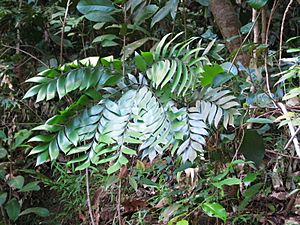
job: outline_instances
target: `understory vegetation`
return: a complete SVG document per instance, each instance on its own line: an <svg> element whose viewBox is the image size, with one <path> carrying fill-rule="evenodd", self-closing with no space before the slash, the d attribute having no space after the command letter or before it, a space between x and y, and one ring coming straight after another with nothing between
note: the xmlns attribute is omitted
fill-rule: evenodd
<svg viewBox="0 0 300 225"><path fill-rule="evenodd" d="M300 85L300 0L262 0L82 0L1 0L0 5L0 121L0 225L64 224L85 225L126 224L153 225L157 224L178 225L212 224L300 224L300 176L299 171L300 147L298 138L300 129Z"/></svg>

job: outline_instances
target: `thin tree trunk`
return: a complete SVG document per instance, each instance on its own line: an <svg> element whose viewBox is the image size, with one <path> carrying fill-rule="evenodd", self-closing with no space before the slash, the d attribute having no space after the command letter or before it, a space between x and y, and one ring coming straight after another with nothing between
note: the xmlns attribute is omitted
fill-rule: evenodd
<svg viewBox="0 0 300 225"><path fill-rule="evenodd" d="M240 32L241 24L239 19L230 0L210 0L210 9L214 17L216 23L222 34L223 38L227 40L226 45L230 52L234 53L235 52L241 47L242 39L240 35ZM248 66L249 64L250 57L248 54L241 52L237 57L237 61L240 61L243 65Z"/></svg>

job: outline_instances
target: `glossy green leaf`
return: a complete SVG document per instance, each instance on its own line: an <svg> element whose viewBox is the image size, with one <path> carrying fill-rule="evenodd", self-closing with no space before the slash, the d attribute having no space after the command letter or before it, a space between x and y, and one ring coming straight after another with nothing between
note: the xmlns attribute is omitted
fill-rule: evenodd
<svg viewBox="0 0 300 225"><path fill-rule="evenodd" d="M0 159L2 159L6 157L8 153L6 149L0 146Z"/></svg>
<svg viewBox="0 0 300 225"><path fill-rule="evenodd" d="M28 142L50 142L53 138L51 136L43 135L39 135L35 136L28 140Z"/></svg>
<svg viewBox="0 0 300 225"><path fill-rule="evenodd" d="M29 138L30 137L32 133L31 131L26 129L21 129L23 130L19 130L16 134L15 132L14 139L15 139L13 145L13 149L15 149L21 145L24 144L25 140Z"/></svg>
<svg viewBox="0 0 300 225"><path fill-rule="evenodd" d="M47 97L47 86L45 85L43 85L39 90L37 95L36 102L39 102L43 100Z"/></svg>
<svg viewBox="0 0 300 225"><path fill-rule="evenodd" d="M107 172L109 175L117 171L121 168L121 164L117 162L115 163L107 169Z"/></svg>
<svg viewBox="0 0 300 225"><path fill-rule="evenodd" d="M195 1L199 3L203 6L207 6L205 7L209 6L209 0L197 0Z"/></svg>
<svg viewBox="0 0 300 225"><path fill-rule="evenodd" d="M45 217L49 216L49 210L45 208L39 207L36 207L32 208L28 208L23 211L18 215L20 216L30 214L32 213L37 215L41 217Z"/></svg>
<svg viewBox="0 0 300 225"><path fill-rule="evenodd" d="M203 66L204 73L203 71L201 81L202 86L204 86L211 85L215 77L219 74L224 72L223 68L219 65L217 64L215 64L211 66L207 65Z"/></svg>
<svg viewBox="0 0 300 225"><path fill-rule="evenodd" d="M104 34L106 35L102 35L95 38L92 42L93 43L98 43L100 42L101 44L101 41L103 46L103 42L108 41L112 41L116 39L119 39L116 35L112 34Z"/></svg>
<svg viewBox="0 0 300 225"><path fill-rule="evenodd" d="M22 98L25 99L31 97L37 94L41 88L43 86L41 85L37 85L32 87L26 92L26 93L24 97Z"/></svg>
<svg viewBox="0 0 300 225"><path fill-rule="evenodd" d="M7 198L7 192L4 192L0 194L0 206L2 206L5 202Z"/></svg>
<svg viewBox="0 0 300 225"><path fill-rule="evenodd" d="M273 120L266 118L251 118L247 120L246 123L251 123L266 124L272 124L273 122Z"/></svg>
<svg viewBox="0 0 300 225"><path fill-rule="evenodd" d="M24 183L24 177L19 175L19 176L11 178L8 182L7 182L9 186L13 188L20 189L23 187Z"/></svg>
<svg viewBox="0 0 300 225"><path fill-rule="evenodd" d="M263 184L262 183L258 183L250 187L245 191L243 195L244 197L244 198L240 203L238 207L238 211L240 212L244 210L249 203L261 189L263 186Z"/></svg>
<svg viewBox="0 0 300 225"><path fill-rule="evenodd" d="M56 139L55 139L51 141L49 145L49 153L51 161L55 160L58 157L59 153L59 149Z"/></svg>
<svg viewBox="0 0 300 225"><path fill-rule="evenodd" d="M263 7L267 4L268 0L247 0L247 3L253 8L257 10L258 10Z"/></svg>
<svg viewBox="0 0 300 225"><path fill-rule="evenodd" d="M126 59L134 53L134 52L148 41L151 40L155 40L154 38L146 37L147 38L143 38L139 40L138 40L126 45L122 50L122 56L123 54L122 58L123 60Z"/></svg>
<svg viewBox="0 0 300 225"><path fill-rule="evenodd" d="M181 220L177 222L176 225L189 225L189 222L186 220Z"/></svg>
<svg viewBox="0 0 300 225"><path fill-rule="evenodd" d="M47 88L46 100L48 100L46 101L53 99L55 97L56 93L56 81L54 80L50 82Z"/></svg>
<svg viewBox="0 0 300 225"><path fill-rule="evenodd" d="M222 85L233 78L233 75L228 73L221 73L214 77L212 84L212 87L215 88L222 86Z"/></svg>
<svg viewBox="0 0 300 225"><path fill-rule="evenodd" d="M257 176L257 173L249 173L244 177L243 181L247 187L251 182L252 182L256 180Z"/></svg>
<svg viewBox="0 0 300 225"><path fill-rule="evenodd" d="M135 59L134 57L135 64L140 71L142 72L146 71L147 67L147 64L143 57L137 53L135 53Z"/></svg>
<svg viewBox="0 0 300 225"><path fill-rule="evenodd" d="M153 54L150 52L141 52L141 55L149 66L150 65L153 63Z"/></svg>
<svg viewBox="0 0 300 225"><path fill-rule="evenodd" d="M20 189L20 192L25 192L34 191L38 191L40 190L40 186L38 184L39 182L37 181L33 181L35 182L31 182L27 184Z"/></svg>
<svg viewBox="0 0 300 225"><path fill-rule="evenodd" d="M136 180L134 179L136 178L134 178L130 176L128 177L130 186L136 191L137 191L137 189L138 185Z"/></svg>
<svg viewBox="0 0 300 225"><path fill-rule="evenodd" d="M49 160L49 152L47 151L45 151L43 152L39 154L38 154L36 162L36 166L38 166L44 163L48 160Z"/></svg>
<svg viewBox="0 0 300 225"><path fill-rule="evenodd" d="M129 161L128 160L125 156L121 155L117 162L122 165L126 165Z"/></svg>
<svg viewBox="0 0 300 225"><path fill-rule="evenodd" d="M135 25L139 25L145 21L145 20L149 18L158 10L158 6L154 4L150 4L141 9L139 9L138 13L134 16L133 20Z"/></svg>
<svg viewBox="0 0 300 225"><path fill-rule="evenodd" d="M245 25L240 28L240 32L243 34L246 34L250 32L253 27L253 24L255 23L251 22Z"/></svg>
<svg viewBox="0 0 300 225"><path fill-rule="evenodd" d="M171 16L174 20L176 13L178 4L178 0L169 0L164 7L163 7L159 10L158 11L153 17L151 22L151 26L152 28L155 24L163 19L170 13Z"/></svg>
<svg viewBox="0 0 300 225"><path fill-rule="evenodd" d="M87 161L82 164L81 164L75 168L75 171L80 171L85 169L89 167L91 163L90 162L88 159Z"/></svg>
<svg viewBox="0 0 300 225"><path fill-rule="evenodd" d="M59 99L63 98L66 94L65 83L65 77L61 77L61 78L57 80L57 90L59 98Z"/></svg>
<svg viewBox="0 0 300 225"><path fill-rule="evenodd" d="M123 146L121 150L122 152L123 153L129 155L136 155L136 151L127 147Z"/></svg>
<svg viewBox="0 0 300 225"><path fill-rule="evenodd" d="M101 12L110 12L114 10L115 8L110 0L80 0L77 6L78 11L83 14L87 14L87 13L96 11Z"/></svg>
<svg viewBox="0 0 300 225"><path fill-rule="evenodd" d="M8 216L12 221L16 221L18 218L20 214L20 211L21 207L17 199L15 198L12 199L5 204L5 209Z"/></svg>
<svg viewBox="0 0 300 225"><path fill-rule="evenodd" d="M295 53L300 52L300 48L289 48L288 50L287 48L287 53Z"/></svg>
<svg viewBox="0 0 300 225"><path fill-rule="evenodd" d="M226 73L227 73L231 74L235 76L238 75L238 70L236 66L230 62L226 62L224 63L223 63L220 65Z"/></svg>
<svg viewBox="0 0 300 225"><path fill-rule="evenodd" d="M209 216L214 217L215 217L222 219L225 223L227 219L227 214L225 208L221 205L218 203L203 203L201 206L203 211Z"/></svg>

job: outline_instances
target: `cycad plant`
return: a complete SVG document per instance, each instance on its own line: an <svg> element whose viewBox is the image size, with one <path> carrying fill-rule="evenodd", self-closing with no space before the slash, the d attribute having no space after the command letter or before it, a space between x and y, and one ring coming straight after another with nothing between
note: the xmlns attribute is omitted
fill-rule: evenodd
<svg viewBox="0 0 300 225"><path fill-rule="evenodd" d="M192 162L198 157L204 160L205 138L211 130L211 126L218 127L222 119L224 128L234 123L234 116L238 114L237 108L239 104L229 91L221 87L213 88L205 80L204 66L211 65L209 52L217 53L214 49L214 41L210 43L204 48L198 38L194 38L174 44L180 33L167 42L168 37L172 34L165 35L152 52L146 52L136 53L132 60L124 61L117 60L112 57L101 58L93 57L69 63L54 69L47 69L27 81L35 84L26 94L24 98L36 96L36 102L54 99L57 95L60 100L73 92L72 96L78 97L78 100L71 104L63 111L46 121L46 123L33 129L35 131L41 131L39 135L33 137L28 141L39 143L31 150L30 155L37 154L37 166L49 160L56 160L61 153L70 156L69 164L76 164L76 171L102 164L106 166L108 174L114 173L129 162L131 158L142 158L147 157L152 161L157 155L168 154L176 155L184 162L188 160Z"/></svg>

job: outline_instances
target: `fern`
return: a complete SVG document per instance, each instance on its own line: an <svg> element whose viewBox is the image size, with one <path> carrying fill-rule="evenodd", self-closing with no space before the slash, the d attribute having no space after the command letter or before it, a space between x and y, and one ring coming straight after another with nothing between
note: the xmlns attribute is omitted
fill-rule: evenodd
<svg viewBox="0 0 300 225"><path fill-rule="evenodd" d="M139 145L139 150L144 151L143 156L148 156L152 160L157 154L162 154L163 150L171 143L171 125L163 109L150 90L146 86L138 90L128 90L118 101L113 101L109 99L102 100L99 104L85 110L67 125L60 129L56 135L52 137L38 135L29 140L42 143L31 150L30 154L38 154L38 165L49 159L54 160L57 158L60 151L68 155L86 153L68 163L74 163L83 162L76 170L87 168L92 163L96 165L112 161L116 162L109 168L108 173L114 172L128 162L126 155L133 155L137 152L128 146L135 145ZM105 155L105 158L100 158Z"/></svg>
<svg viewBox="0 0 300 225"><path fill-rule="evenodd" d="M223 119L223 125L226 129L228 125L234 126L234 117L240 114L239 113L236 107L240 105L236 100L236 96L230 95L230 90L222 90L222 88L204 88L199 91L194 92L194 98L197 102L196 101L197 108L199 108L201 114L204 122L206 122L210 125L214 124L215 127L218 127L219 122Z"/></svg>
<svg viewBox="0 0 300 225"><path fill-rule="evenodd" d="M197 42L197 48L191 48L192 43L199 38L194 37L182 42L178 43L171 47L172 43L183 33L181 32L168 42L166 43L167 38L172 34L169 34L163 37L151 54L154 60L154 62L146 72L148 79L150 79L154 88L159 89L163 88L166 84L171 83L171 92L184 96L189 89L193 90L197 85L201 85L200 80L200 72L203 72L202 66L210 62L207 55L211 50L215 40L214 40L205 48L201 46L201 40ZM136 54L136 65L141 68L148 64L149 56L142 53L142 55ZM216 51L214 54L217 55Z"/></svg>
<svg viewBox="0 0 300 225"><path fill-rule="evenodd" d="M214 41L208 44L207 48L201 47L201 41L198 42L197 46L194 50L190 45L198 38L192 38L186 41L173 45L174 41L182 34L180 33L166 43L167 38L171 35L165 36L157 45L153 52L142 52L135 57L134 61L140 71L146 74L139 73L138 76L129 73L125 77L121 77L122 69L122 62L111 57L101 58L95 57L71 63L55 69L47 70L28 80L37 84L26 93L25 98L37 96L36 101L51 100L57 96L61 98L75 90L85 93L79 99L59 114L51 118L44 124L33 129L43 133L33 137L28 141L39 143L31 150L30 155L37 154L37 166L49 160L55 161L61 152L69 157L68 164L76 164L76 170L81 170L94 165L109 164L107 171L110 174L119 170L123 165L127 164L132 156L136 155L142 158L147 157L152 160L158 155L162 155L168 149L180 156L183 162L188 161L194 162L197 157L204 159L204 153L205 139L212 124L217 128L222 119L225 129L229 125L234 125L234 117L239 114L237 110L238 103L230 91L217 88L204 87L198 91L190 92L201 85L201 80L199 75L205 64L209 63L208 54L213 47ZM90 96L99 103L91 106ZM189 98L182 98L189 91ZM171 100L177 98L177 103Z"/></svg>
<svg viewBox="0 0 300 225"><path fill-rule="evenodd" d="M197 155L202 159L204 159L204 152L203 147L206 143L205 138L208 134L206 125L203 121L202 115L201 115L199 107L194 107L177 109L174 105L171 107L172 113L177 117L173 122L174 129L176 142L175 147L176 152L177 150L177 155L182 157L182 161L184 162L188 160L192 162L196 159Z"/></svg>
<svg viewBox="0 0 300 225"><path fill-rule="evenodd" d="M93 87L111 85L115 83L119 79L120 75L118 73L114 74L110 72L107 72L107 68L100 64L98 56L92 58L88 58L79 62L76 61L59 68L55 69L50 69L42 72L38 74L38 76L29 79L25 81L38 84L29 89L24 97L24 99L37 95L36 102L53 99L57 94L60 99L69 93L77 89L82 90L86 90Z"/></svg>

